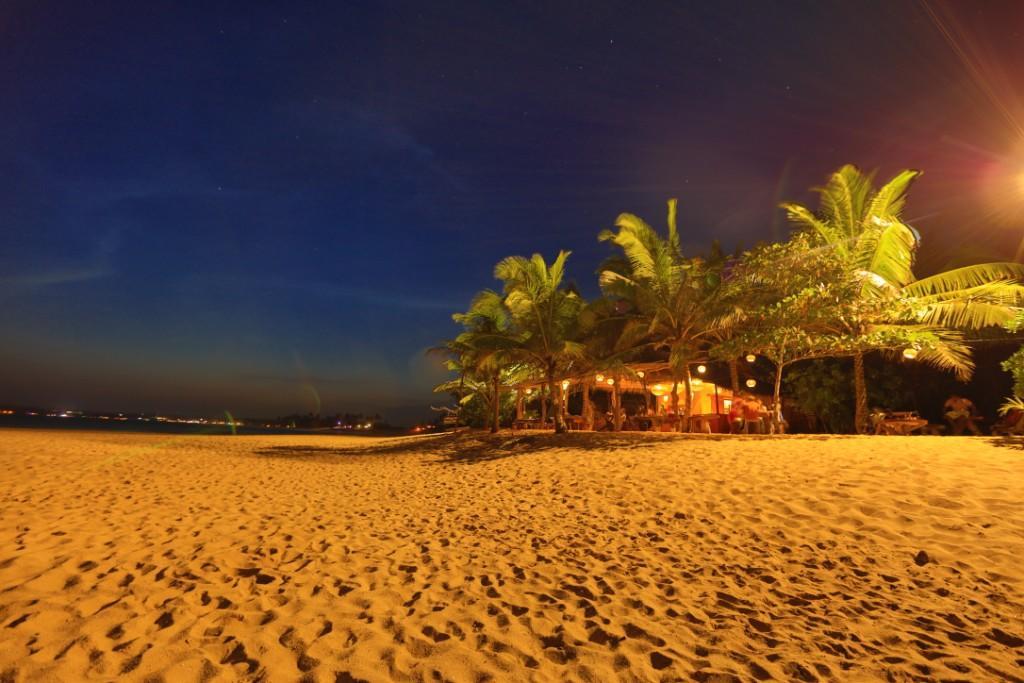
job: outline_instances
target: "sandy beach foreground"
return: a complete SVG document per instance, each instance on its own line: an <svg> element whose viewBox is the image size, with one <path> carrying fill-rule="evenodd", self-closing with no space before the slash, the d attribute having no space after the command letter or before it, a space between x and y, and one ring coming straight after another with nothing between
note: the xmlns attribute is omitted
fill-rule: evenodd
<svg viewBox="0 0 1024 683"><path fill-rule="evenodd" d="M482 680L1022 680L1024 674L1024 449L983 439L870 437L706 439L645 435L508 436L386 440L304 436L215 437L8 430L0 433L0 680L292 681Z"/></svg>

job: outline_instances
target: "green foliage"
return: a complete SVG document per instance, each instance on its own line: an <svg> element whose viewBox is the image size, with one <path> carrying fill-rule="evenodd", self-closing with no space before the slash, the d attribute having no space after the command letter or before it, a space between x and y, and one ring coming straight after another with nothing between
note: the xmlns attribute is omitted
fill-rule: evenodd
<svg viewBox="0 0 1024 683"><path fill-rule="evenodd" d="M786 395L798 411L817 421L817 428L830 433L848 433L853 431L853 397L848 388L852 381L852 366L848 359L824 358L795 363L789 371L784 383ZM869 404L873 407L895 410L906 410L913 406L913 397L902 377L879 367L868 367L867 374L869 393Z"/></svg>
<svg viewBox="0 0 1024 683"><path fill-rule="evenodd" d="M1001 364L1004 370L1010 373L1013 379L1013 386L1012 391L1014 396L1020 398L1024 398L1024 345L1021 348Z"/></svg>
<svg viewBox="0 0 1024 683"><path fill-rule="evenodd" d="M483 394L474 394L465 401L461 403L459 415L461 423L474 428L486 428L492 423L493 407ZM515 413L515 400L514 393L509 392L502 394L500 410L500 424L505 427L512 423Z"/></svg>
<svg viewBox="0 0 1024 683"><path fill-rule="evenodd" d="M707 348L715 338L722 294L722 272L725 261L717 251L711 259L687 258L682 254L676 222L677 200L668 201L667 237L663 238L648 224L634 214L622 213L616 221L617 231L606 230L599 235L599 240L610 242L622 250L622 258L609 260L600 273L600 284L606 296L623 303L625 320L617 346L618 350L640 351L649 348L665 352L676 376L684 377L686 364L707 356Z"/></svg>
<svg viewBox="0 0 1024 683"><path fill-rule="evenodd" d="M438 348L457 377L435 390L455 393L465 416L507 411L514 385L544 379L552 397L557 396L556 377L603 371L624 375L629 360L667 360L677 380L687 382L689 364L713 358L729 361L753 352L770 360L776 365L776 399L787 367L796 364L785 386L801 408L820 417L830 430L847 430L850 396L839 388L851 375L850 361L822 360L855 358L857 422L864 425L868 401L884 408L905 395L886 373L877 374L863 363L865 355L914 358L967 380L973 368L965 330L1024 329L1024 263L988 263L959 268L918 280L912 271L921 236L901 218L908 191L921 172L905 169L876 190L873 176L848 165L836 170L821 189L818 211L794 204L782 204L796 230L787 242L760 246L736 258L726 257L716 245L707 258L683 255L675 199L669 201L665 236L633 214L624 213L598 238L618 248L598 271L603 297L589 304L563 282L569 252L563 251L549 265L541 255L507 257L494 268L502 290L480 292L466 312L453 316L463 332ZM1024 392L1024 349L1003 364L1014 376L1016 396ZM557 427L563 429L561 401L554 401Z"/></svg>

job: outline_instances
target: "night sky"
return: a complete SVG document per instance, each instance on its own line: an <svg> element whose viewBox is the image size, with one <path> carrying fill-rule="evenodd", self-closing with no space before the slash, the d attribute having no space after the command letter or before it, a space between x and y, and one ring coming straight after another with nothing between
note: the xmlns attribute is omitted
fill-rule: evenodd
<svg viewBox="0 0 1024 683"><path fill-rule="evenodd" d="M786 235L779 200L814 201L807 189L846 161L891 174L906 166L924 169L906 214L925 236L920 271L981 260L1014 259L1024 230L1024 3L811 2L537 3L108 3L32 0L0 6L0 401L54 407L273 416L292 412L379 411L396 423L425 417L441 372L423 350L456 331L449 317L492 281L492 265L505 255L573 249L569 272L589 296L597 293L595 269L608 248L595 239L624 210L662 226L666 198L680 198L680 224L692 252L718 238L728 249Z"/></svg>

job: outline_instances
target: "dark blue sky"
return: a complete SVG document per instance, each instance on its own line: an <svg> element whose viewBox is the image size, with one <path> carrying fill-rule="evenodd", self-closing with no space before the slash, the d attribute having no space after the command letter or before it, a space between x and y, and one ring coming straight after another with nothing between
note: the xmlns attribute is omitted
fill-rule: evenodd
<svg viewBox="0 0 1024 683"><path fill-rule="evenodd" d="M784 234L779 199L811 200L806 190L845 161L893 173L905 165L925 169L908 211L925 236L924 268L980 259L1013 259L1023 230L1004 195L993 196L993 176L1024 162L1020 116L1024 4L978 3L933 10L961 50L959 56L923 4L907 2L621 3L104 3L4 2L0 20L0 401L68 408L121 409L273 415L296 411L372 410L402 422L424 415L440 373L422 350L454 332L449 315L491 282L492 265L504 255L573 249L570 272L587 292L596 292L594 271L605 250L594 238L624 210L661 224L665 198L679 196L686 241L697 249L717 237L729 248Z"/></svg>

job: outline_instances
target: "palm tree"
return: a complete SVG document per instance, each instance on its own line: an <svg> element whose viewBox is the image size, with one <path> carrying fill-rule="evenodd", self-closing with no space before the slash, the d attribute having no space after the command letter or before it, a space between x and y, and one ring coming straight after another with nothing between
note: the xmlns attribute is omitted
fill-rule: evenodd
<svg viewBox="0 0 1024 683"><path fill-rule="evenodd" d="M691 412L689 364L705 359L708 344L715 338L721 287L721 263L683 256L676 224L677 199L668 202L667 237L663 238L648 224L634 214L622 213L615 222L617 232L606 230L599 235L599 240L611 242L621 248L624 258L607 262L600 274L600 284L606 295L629 303L631 313L622 331L618 349L637 349L648 347L667 352L673 379L673 409L678 415L678 398L675 388L681 381L684 385L684 408L688 423Z"/></svg>
<svg viewBox="0 0 1024 683"><path fill-rule="evenodd" d="M509 257L496 264L494 276L503 282L503 304L509 312L515 329L515 344L506 348L512 356L534 367L545 379L553 406L553 417L557 434L565 431L564 402L556 399L556 375L569 369L573 361L583 358L585 352L582 344L577 340L580 313L586 303L575 291L562 286L565 272L565 264L570 252L562 251L549 266L539 253L529 258L518 256Z"/></svg>
<svg viewBox="0 0 1024 683"><path fill-rule="evenodd" d="M458 373L458 378L442 383L433 389L437 393L456 393L461 406L478 397L491 415L490 431L495 434L500 428L501 395L503 385L515 371L513 353L517 343L510 314L501 296L494 291L486 290L475 296L467 312L454 314L451 318L465 328L457 337L432 350L449 356L448 369Z"/></svg>
<svg viewBox="0 0 1024 683"><path fill-rule="evenodd" d="M864 371L864 355L875 348L890 349L902 339L915 340L921 347L918 358L956 372L963 379L973 370L962 336L954 330L972 330L1001 325L1013 318L1015 307L1024 302L1024 288L1018 283L1024 276L1024 263L989 263L960 268L917 280L912 270L920 234L900 218L908 190L921 172L914 170L903 170L877 190L873 189L873 174L865 174L850 164L834 172L824 187L818 189L821 199L818 214L799 204L783 203L790 220L840 256L846 267L861 280L858 297L862 312L847 321L848 353L854 360L857 431L868 431L867 392Z"/></svg>

